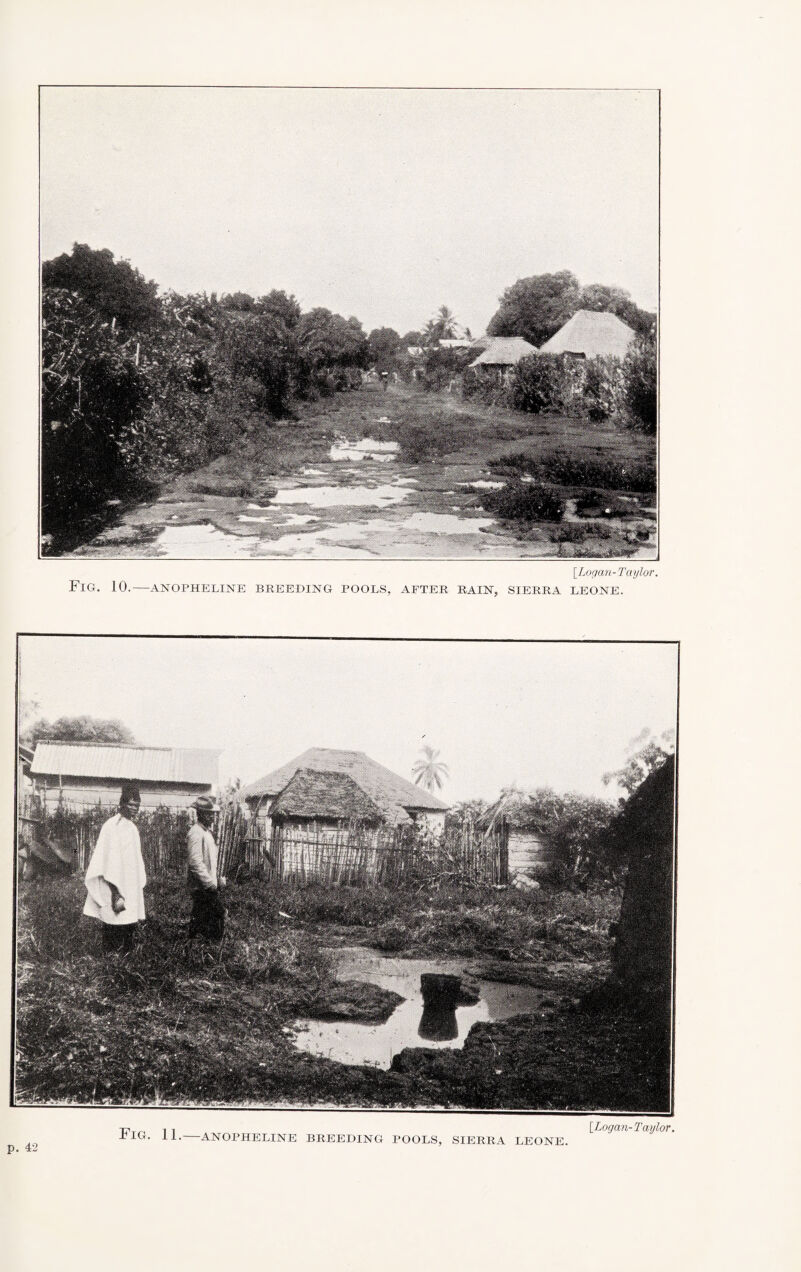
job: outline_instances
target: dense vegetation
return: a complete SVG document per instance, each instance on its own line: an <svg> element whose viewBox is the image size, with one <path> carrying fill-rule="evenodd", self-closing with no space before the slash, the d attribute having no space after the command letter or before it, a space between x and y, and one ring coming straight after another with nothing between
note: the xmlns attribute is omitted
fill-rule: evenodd
<svg viewBox="0 0 801 1272"><path fill-rule="evenodd" d="M124 261L115 261L111 253L76 244L72 251L43 266L42 411L42 532L63 542L91 517L101 517L108 502L143 492L168 473L197 467L231 448L238 437L290 412L293 401L356 386L369 357L369 345L357 318L345 318L320 307L303 314L295 298L276 290L262 297L157 294L157 286Z"/></svg>
<svg viewBox="0 0 801 1272"><path fill-rule="evenodd" d="M396 377L432 393L443 390L524 412L565 415L653 434L656 427L656 352L652 319L618 288L582 287L568 272L519 280L504 293L489 332L525 335L539 343L579 307L612 310L640 333L627 358L582 361L538 355L523 360L503 381L467 370L480 351L444 304L421 329L401 335L387 326L365 333L359 320L318 307L304 313L294 296L275 290L261 296L159 293L157 284L108 251L75 244L72 251L44 264L42 272L42 527L46 545L61 552L95 532L122 503L151 494L165 477L204 466L219 456L269 449L277 420L295 420L297 403L359 386L367 368L382 378ZM437 458L447 444L439 429L411 431L403 440L403 457L414 463ZM524 514L533 497L525 493L511 502Z"/></svg>

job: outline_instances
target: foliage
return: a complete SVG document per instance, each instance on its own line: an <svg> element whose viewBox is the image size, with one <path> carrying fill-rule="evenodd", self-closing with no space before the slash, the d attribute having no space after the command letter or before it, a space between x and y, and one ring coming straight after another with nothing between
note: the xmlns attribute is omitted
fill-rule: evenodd
<svg viewBox="0 0 801 1272"><path fill-rule="evenodd" d="M499 308L488 324L487 333L491 336L521 336L538 347L554 334L580 307L580 286L577 278L569 270L550 274L543 274L520 279L504 291L500 299Z"/></svg>
<svg viewBox="0 0 801 1272"><path fill-rule="evenodd" d="M520 821L541 836L546 843L549 865L554 876L560 880L583 886L591 882L615 879L615 864L604 856L603 834L615 814L615 807L609 801L577 793L557 794L550 788L540 788L532 794Z"/></svg>
<svg viewBox="0 0 801 1272"><path fill-rule="evenodd" d="M521 336L539 347L554 334L580 309L614 313L640 335L646 336L653 330L655 315L639 309L625 289L597 284L582 287L575 276L567 270L552 274L543 274L520 279L504 291L499 302L499 308L486 329L491 336Z"/></svg>
<svg viewBox="0 0 801 1272"><path fill-rule="evenodd" d="M441 305L435 317L427 321L423 329L423 343L430 347L435 346L439 340L456 338L458 329L453 313L447 305Z"/></svg>
<svg viewBox="0 0 801 1272"><path fill-rule="evenodd" d="M460 375L476 357L476 351L472 348L452 349L433 346L425 349L422 361L422 384L427 389L435 391L446 387Z"/></svg>
<svg viewBox="0 0 801 1272"><path fill-rule="evenodd" d="M566 364L564 359L556 355L533 354L521 359L514 369L511 381L511 400L515 408L537 414L544 411L564 409L566 402Z"/></svg>
<svg viewBox="0 0 801 1272"><path fill-rule="evenodd" d="M670 729L657 736L652 733L650 729L646 728L629 744L627 761L620 769L605 773L603 779L605 784L617 784L627 794L621 798L621 803L637 789L651 773L660 768L675 751L675 731Z"/></svg>
<svg viewBox="0 0 801 1272"><path fill-rule="evenodd" d="M544 521L555 522L561 520L565 509L565 502L559 493L551 486L512 480L499 490L489 491L482 495L482 502L485 509L504 519L528 521Z"/></svg>
<svg viewBox="0 0 801 1272"><path fill-rule="evenodd" d="M131 730L118 719L103 719L84 715L76 717L60 717L52 722L44 718L37 719L24 730L22 740L31 746L40 740L63 741L82 741L104 743L117 743L127 745L136 745L136 740Z"/></svg>
<svg viewBox="0 0 801 1272"><path fill-rule="evenodd" d="M654 338L644 337L632 343L623 365L623 396L630 426L640 431L651 434L656 433L657 421L657 369L656 344Z"/></svg>
<svg viewBox="0 0 801 1272"><path fill-rule="evenodd" d="M392 328L386 326L372 330L368 336L369 360L370 364L380 371L393 368L398 359L406 351L402 347L400 335Z"/></svg>
<svg viewBox="0 0 801 1272"><path fill-rule="evenodd" d="M72 253L43 265L42 324L42 528L58 549L69 546L121 502L147 493L163 475L200 466L226 451L264 415L281 418L290 414L294 398L358 386L368 358L368 342L359 322L319 308L304 316L295 297L276 289L256 299L244 292L223 296L156 294L157 289L126 262L115 262L111 253L76 244Z"/></svg>
<svg viewBox="0 0 801 1272"><path fill-rule="evenodd" d="M653 332L656 320L656 314L639 308L625 289L599 284L592 284L582 288L580 308L587 310L613 313L635 331L638 335L647 336Z"/></svg>
<svg viewBox="0 0 801 1272"><path fill-rule="evenodd" d="M319 391L330 392L348 383L347 377L340 374L348 369L366 368L369 361L369 347L367 338L358 319L353 316L347 319L324 308L315 308L301 317L296 329L306 373L305 382Z"/></svg>
<svg viewBox="0 0 801 1272"><path fill-rule="evenodd" d="M489 466L493 471L502 474L517 472L565 486L598 487L602 489L652 493L656 488L656 468L653 460L621 460L579 455L559 448L547 455L538 458L526 452L515 452L490 461Z"/></svg>
<svg viewBox="0 0 801 1272"><path fill-rule="evenodd" d="M422 757L414 762L412 766L412 774L415 784L422 785L424 789L430 792L441 789L449 775L448 765L439 759L440 752L426 744L422 749Z"/></svg>
<svg viewBox="0 0 801 1272"><path fill-rule="evenodd" d="M84 244L74 243L71 254L65 254L44 263L42 267L42 287L63 289L76 294L89 304L100 318L115 323L127 331L142 331L158 325L161 320L161 310L157 297L157 283L148 280L126 260L115 261L112 252L107 249L95 250Z"/></svg>
<svg viewBox="0 0 801 1272"><path fill-rule="evenodd" d="M589 419L597 422L609 419L619 414L621 407L621 395L623 383L623 373L620 359L612 357L595 357L581 361L581 404Z"/></svg>

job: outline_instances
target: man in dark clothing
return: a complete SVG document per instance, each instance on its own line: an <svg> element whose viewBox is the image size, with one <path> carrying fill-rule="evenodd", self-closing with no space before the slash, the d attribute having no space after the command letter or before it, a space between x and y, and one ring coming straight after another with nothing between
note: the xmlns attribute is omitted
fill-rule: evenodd
<svg viewBox="0 0 801 1272"><path fill-rule="evenodd" d="M201 936L216 941L221 940L224 932L225 909L219 894L219 888L225 884L225 880L218 877L218 849L211 830L216 809L213 800L206 796L199 796L193 804L198 819L189 829L187 841L187 882L193 903L189 927L189 937Z"/></svg>

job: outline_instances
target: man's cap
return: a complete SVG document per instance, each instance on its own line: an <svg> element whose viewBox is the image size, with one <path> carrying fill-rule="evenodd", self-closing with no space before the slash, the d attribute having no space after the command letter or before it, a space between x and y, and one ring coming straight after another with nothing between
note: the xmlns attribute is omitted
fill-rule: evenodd
<svg viewBox="0 0 801 1272"><path fill-rule="evenodd" d="M217 806L211 797L202 795L197 797L191 806L199 811L207 811L212 812L217 811Z"/></svg>
<svg viewBox="0 0 801 1272"><path fill-rule="evenodd" d="M138 782L122 782L121 790L120 803L141 803L141 798Z"/></svg>

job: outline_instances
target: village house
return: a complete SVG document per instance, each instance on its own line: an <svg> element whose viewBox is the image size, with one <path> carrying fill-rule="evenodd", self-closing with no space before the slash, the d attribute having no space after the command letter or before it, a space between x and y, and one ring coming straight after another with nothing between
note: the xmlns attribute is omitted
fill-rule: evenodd
<svg viewBox="0 0 801 1272"><path fill-rule="evenodd" d="M363 752L315 747L308 750L240 791L239 796L262 825L265 838L269 839L272 821L311 824L330 827L349 822L361 822L370 826L394 827L413 824L434 834L441 833L448 806L430 793L374 761Z"/></svg>
<svg viewBox="0 0 801 1272"><path fill-rule="evenodd" d="M561 354L578 358L609 357L624 358L635 335L634 331L613 313L579 310L538 350L543 354Z"/></svg>
<svg viewBox="0 0 801 1272"><path fill-rule="evenodd" d="M476 359L469 364L468 371L476 375L494 379L501 383L508 378L515 366L524 358L537 353L537 347L521 337L495 337L488 340L486 346Z"/></svg>
<svg viewBox="0 0 801 1272"><path fill-rule="evenodd" d="M489 834L499 822L504 821L508 826L508 866L510 878L523 876L534 880L546 874L549 866L547 845L531 824L528 814L529 797L515 788L511 788L502 792L497 801L486 810L478 820L478 827L484 834Z"/></svg>
<svg viewBox="0 0 801 1272"><path fill-rule="evenodd" d="M121 784L124 780L133 780L139 783L142 807L166 806L175 809L188 808L199 795L214 795L218 784L219 751L82 742L40 741L36 745L29 767L34 793L45 808L50 811L60 802L75 806L107 805L112 808L118 804Z"/></svg>

